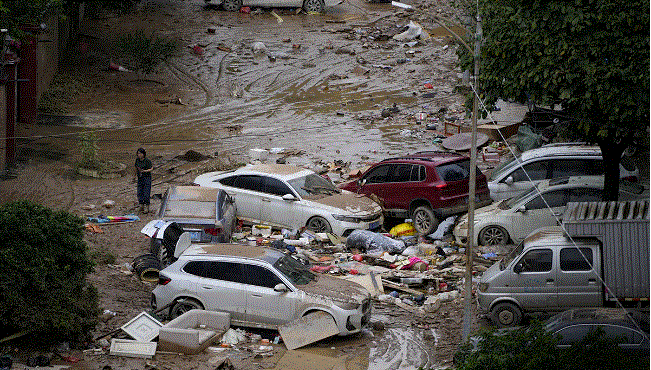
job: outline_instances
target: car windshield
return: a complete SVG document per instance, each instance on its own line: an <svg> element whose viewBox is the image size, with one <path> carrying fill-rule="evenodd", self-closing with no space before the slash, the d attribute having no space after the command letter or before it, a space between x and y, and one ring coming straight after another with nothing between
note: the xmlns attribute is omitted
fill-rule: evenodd
<svg viewBox="0 0 651 370"><path fill-rule="evenodd" d="M319 198L342 192L332 182L316 174L309 174L309 175L290 180L288 182L299 195L304 198Z"/></svg>
<svg viewBox="0 0 651 370"><path fill-rule="evenodd" d="M510 253L500 261L500 270L504 270L507 265L516 257L521 253L524 247L524 242L522 242Z"/></svg>
<svg viewBox="0 0 651 370"><path fill-rule="evenodd" d="M279 259L274 263L274 267L278 270L294 284L297 285L304 285L316 279L316 276L311 272L305 266L295 259L289 255L285 255Z"/></svg>
<svg viewBox="0 0 651 370"><path fill-rule="evenodd" d="M538 192L537 188L534 186L533 188L528 191L526 191L521 194L514 197L508 199L500 203L500 209L510 209L514 206L520 202L533 194L537 194Z"/></svg>
<svg viewBox="0 0 651 370"><path fill-rule="evenodd" d="M510 161L504 163L495 168L492 172L489 177L489 180L493 180L501 176L502 174L506 172L510 172L512 169L518 165L518 162L515 158Z"/></svg>

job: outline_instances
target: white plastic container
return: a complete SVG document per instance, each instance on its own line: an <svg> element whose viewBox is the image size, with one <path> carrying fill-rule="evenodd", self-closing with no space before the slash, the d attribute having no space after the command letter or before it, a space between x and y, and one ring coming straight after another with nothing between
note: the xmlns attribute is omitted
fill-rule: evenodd
<svg viewBox="0 0 651 370"><path fill-rule="evenodd" d="M262 162L267 160L269 152L265 149L257 148L253 148L249 150L249 154L252 161L257 160L262 161Z"/></svg>

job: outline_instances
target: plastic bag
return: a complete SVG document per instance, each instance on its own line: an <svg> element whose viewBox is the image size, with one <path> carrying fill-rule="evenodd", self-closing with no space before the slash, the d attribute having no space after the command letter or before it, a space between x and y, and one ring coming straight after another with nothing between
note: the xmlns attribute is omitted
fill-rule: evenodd
<svg viewBox="0 0 651 370"><path fill-rule="evenodd" d="M394 254L402 253L406 247L403 241L392 239L381 234L366 230L355 230L347 237L346 244L347 248L355 248L367 252L367 254L380 254L383 252L388 252Z"/></svg>

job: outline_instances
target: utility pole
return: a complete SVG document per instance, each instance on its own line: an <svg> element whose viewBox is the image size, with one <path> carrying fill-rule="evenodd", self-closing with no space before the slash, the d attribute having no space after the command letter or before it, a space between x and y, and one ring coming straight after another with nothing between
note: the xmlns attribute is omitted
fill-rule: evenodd
<svg viewBox="0 0 651 370"><path fill-rule="evenodd" d="M470 160L468 216L468 233L467 244L465 252L466 256L466 269L464 295L464 315L462 337L464 342L468 340L470 334L472 319L472 282L473 254L475 241L473 236L474 234L474 218L476 191L477 146L477 129L478 109L477 84L479 71L480 51L482 35L481 22L479 15L476 15L476 28L474 50L473 54L474 58L473 91L473 103Z"/></svg>

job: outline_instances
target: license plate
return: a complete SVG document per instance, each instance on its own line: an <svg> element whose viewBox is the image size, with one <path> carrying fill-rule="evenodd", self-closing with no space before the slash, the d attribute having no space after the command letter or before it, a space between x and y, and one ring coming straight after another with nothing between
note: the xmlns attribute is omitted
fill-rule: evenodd
<svg viewBox="0 0 651 370"><path fill-rule="evenodd" d="M379 221L374 221L369 224L369 230L375 229L379 227Z"/></svg>
<svg viewBox="0 0 651 370"><path fill-rule="evenodd" d="M200 232L196 231L192 231L194 232L189 232L191 240L191 241L196 242L200 241Z"/></svg>

